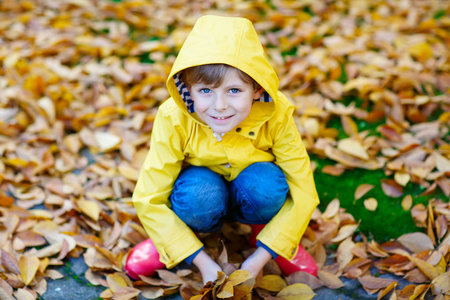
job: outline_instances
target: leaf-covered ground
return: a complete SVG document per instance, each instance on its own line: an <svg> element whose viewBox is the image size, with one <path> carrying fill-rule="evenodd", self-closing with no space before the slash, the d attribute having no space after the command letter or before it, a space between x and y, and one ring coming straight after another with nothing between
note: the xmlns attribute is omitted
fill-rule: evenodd
<svg viewBox="0 0 450 300"><path fill-rule="evenodd" d="M122 263L133 246L147 237L137 218L130 199L140 167L146 154L154 117L158 106L168 95L164 83L176 55L196 19L206 13L246 17L253 21L270 60L280 76L280 88L295 103L298 126L311 157L317 178L328 178L327 184L318 184L320 194L328 198L314 214L301 245L314 257L320 268L317 278L301 272L286 277L281 274L275 263L268 263L262 275L254 280L241 272L220 275L215 283L203 289L204 298L311 299L318 287L338 288L342 286L341 276L358 279L368 293L378 293L378 299L450 298L449 246L450 190L450 2L445 0L324 1L238 1L217 0L199 1L167 0L152 1L62 0L2 0L0 4L0 243L1 250L0 299L35 299L46 292L48 280L62 276L53 268L67 263L67 257L83 257L90 269L84 274L91 283L105 288L100 297L107 299L131 299L139 294L150 299L179 292L186 299L200 294L201 280L196 270L161 271L154 277L132 282L122 271ZM417 229L388 242L370 238L370 227L387 226L381 219L371 225L347 212L338 197L350 198L354 206L376 214L397 207L410 214ZM222 263L237 267L252 250L247 243L249 227L241 224L227 224L221 232L203 237L209 254ZM352 171L375 170L380 177L377 183L363 181L336 194L345 174ZM368 271L371 267L406 278L411 284L398 291L396 281L372 277ZM221 241L225 242L227 252L225 256Z"/></svg>

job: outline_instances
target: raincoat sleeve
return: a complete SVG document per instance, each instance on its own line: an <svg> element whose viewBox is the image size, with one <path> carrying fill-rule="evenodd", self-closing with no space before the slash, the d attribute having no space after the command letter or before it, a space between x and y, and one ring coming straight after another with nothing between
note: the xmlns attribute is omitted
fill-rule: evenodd
<svg viewBox="0 0 450 300"><path fill-rule="evenodd" d="M274 144L272 150L276 158L276 162L285 174L289 188L287 200L279 212L265 227L258 236L259 240L279 255L289 260L293 258L297 253L300 240L308 225L312 214L319 202L308 155L302 141L293 117L293 107L284 95L278 93L280 101L278 109L280 110L274 124L273 131Z"/></svg>
<svg viewBox="0 0 450 300"><path fill-rule="evenodd" d="M169 268L173 267L198 250L203 246L191 229L171 210L170 197L174 183L181 169L184 158L183 149L185 134L182 124L174 124L172 116L176 114L177 106L168 104L169 100L159 107L153 128L150 145L150 150L141 169L139 177L132 198L139 218L143 226L155 245L160 255L160 260Z"/></svg>

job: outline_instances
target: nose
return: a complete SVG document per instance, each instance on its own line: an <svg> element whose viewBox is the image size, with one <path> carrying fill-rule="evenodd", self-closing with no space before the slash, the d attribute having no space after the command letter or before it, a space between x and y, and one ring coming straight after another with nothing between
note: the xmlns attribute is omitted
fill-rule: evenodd
<svg viewBox="0 0 450 300"><path fill-rule="evenodd" d="M217 96L214 102L214 109L218 111L222 111L227 109L228 108L228 104L225 96L221 95L217 95Z"/></svg>

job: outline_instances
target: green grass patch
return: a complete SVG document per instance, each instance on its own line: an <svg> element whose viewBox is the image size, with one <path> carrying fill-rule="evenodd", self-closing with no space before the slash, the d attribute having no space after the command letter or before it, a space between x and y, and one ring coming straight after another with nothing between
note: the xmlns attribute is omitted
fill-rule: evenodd
<svg viewBox="0 0 450 300"><path fill-rule="evenodd" d="M311 156L311 159L315 161L319 166L314 175L317 189L321 202L319 207L323 212L329 203L337 197L340 201L341 207L345 208L348 213L352 214L356 221L360 222L360 231L369 237L373 238L378 241L385 241L396 238L403 234L424 230L416 227L412 218L410 211L403 210L401 203L403 197L409 194L413 197L413 206L421 202L426 206L431 198L445 199L445 195L438 188L433 195L421 196L425 189L417 185L410 183L404 188L404 196L396 198L392 198L385 195L381 187L381 180L387 178L383 170L365 170L361 169L347 170L340 176L334 176L322 173L320 169L331 161L324 159ZM357 187L363 183L374 185L374 188L360 199L355 201L354 194ZM365 199L372 197L378 201L378 208L374 211L370 211L365 208L363 203Z"/></svg>

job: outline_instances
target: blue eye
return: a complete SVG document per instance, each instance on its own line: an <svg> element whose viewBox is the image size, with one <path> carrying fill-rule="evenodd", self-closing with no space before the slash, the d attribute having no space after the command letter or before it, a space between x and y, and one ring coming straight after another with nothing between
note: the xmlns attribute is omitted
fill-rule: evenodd
<svg viewBox="0 0 450 300"><path fill-rule="evenodd" d="M204 94L209 93L212 91L208 88L203 88L199 90L201 93L206 93Z"/></svg>
<svg viewBox="0 0 450 300"><path fill-rule="evenodd" d="M241 91L237 88L233 88L229 90L231 91L229 92L234 93L238 93Z"/></svg>

